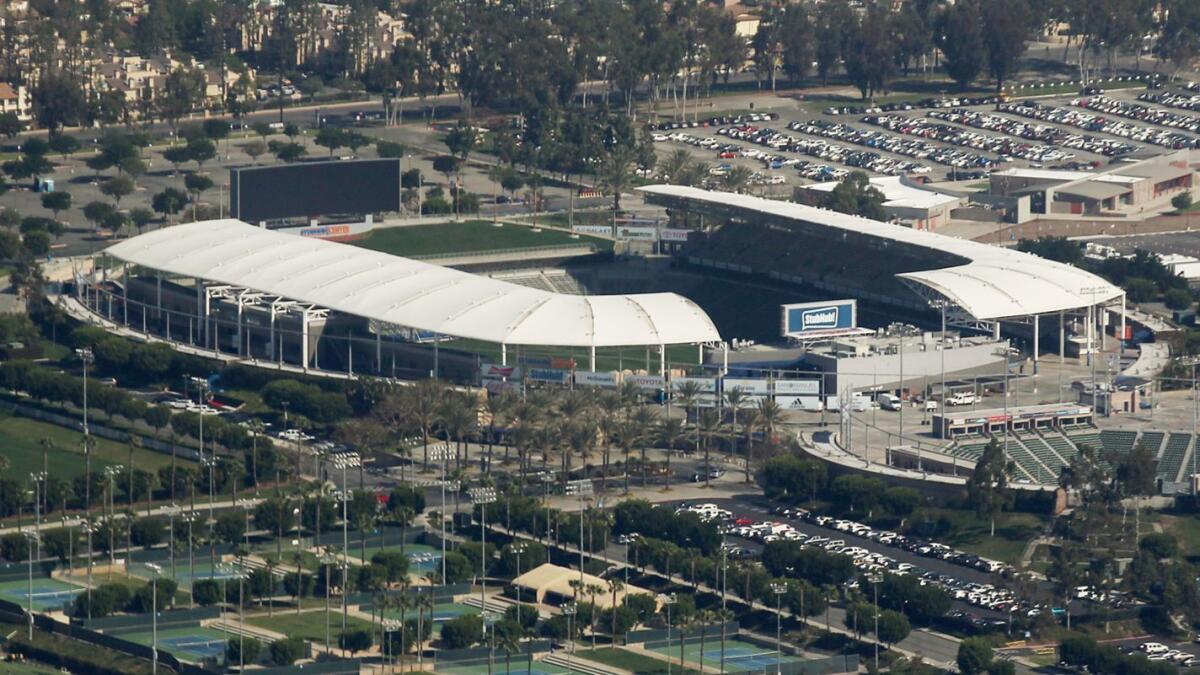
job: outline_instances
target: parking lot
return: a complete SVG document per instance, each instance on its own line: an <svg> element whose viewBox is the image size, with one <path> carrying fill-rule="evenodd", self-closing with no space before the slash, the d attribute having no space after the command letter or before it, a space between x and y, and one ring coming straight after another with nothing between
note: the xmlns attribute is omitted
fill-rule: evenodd
<svg viewBox="0 0 1200 675"><path fill-rule="evenodd" d="M740 499L713 499L700 502L670 502L663 506L698 512L703 518L719 521L725 534L725 550L733 557L755 557L769 542L787 540L853 557L857 571L866 574L886 573L919 576L923 583L942 587L953 599L951 616L983 628L1007 627L1009 617L1032 617L1044 612L1063 613L1064 609L1045 602L1052 589L1044 583L1035 584L1035 598L1018 598L1007 582L1014 570L1006 564L959 551L940 543L884 530L875 530L864 524L810 512L805 509L773 507L752 498ZM1124 602L1120 597L1104 598L1085 586L1074 590L1071 610L1078 613L1109 599L1117 606Z"/></svg>
<svg viewBox="0 0 1200 675"><path fill-rule="evenodd" d="M999 102L993 97L972 99L941 98L873 106L831 106L820 110L782 97L768 112L718 116L686 122L666 122L656 126L654 138L666 153L685 146L700 160L711 164L709 187L718 187L720 177L739 165L756 172L752 184L768 185L791 184L839 180L855 169L875 175L907 175L934 182L984 179L994 170L1013 167L1102 170L1107 164L1132 153L1161 152L1200 145L1200 116L1180 111L1185 107L1200 109L1200 93L1175 88L1163 91L1125 90L1109 93L1098 90L1053 97Z"/></svg>

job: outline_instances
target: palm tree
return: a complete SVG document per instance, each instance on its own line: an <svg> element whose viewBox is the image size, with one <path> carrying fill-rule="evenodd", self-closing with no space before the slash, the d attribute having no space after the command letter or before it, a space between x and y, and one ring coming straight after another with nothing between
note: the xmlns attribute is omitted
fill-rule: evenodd
<svg viewBox="0 0 1200 675"><path fill-rule="evenodd" d="M458 470L461 471L464 463L464 441L473 431L478 419L475 400L470 395L451 391L447 391L443 396L439 410L439 414L448 444L452 439L455 444L455 462Z"/></svg>
<svg viewBox="0 0 1200 675"><path fill-rule="evenodd" d="M738 193L742 192L749 186L752 175L752 171L741 165L733 167L720 178L720 185L724 191Z"/></svg>
<svg viewBox="0 0 1200 675"><path fill-rule="evenodd" d="M709 488L711 471L710 454L713 435L720 429L721 423L721 419L719 414L715 409L709 408L705 408L700 414L698 424L698 431L703 438L705 481L705 486Z"/></svg>
<svg viewBox="0 0 1200 675"><path fill-rule="evenodd" d="M640 431L632 420L622 420L615 429L615 439L617 444L621 449L624 461L624 493L629 494L629 482L630 478L629 469L629 462L633 447L637 444L640 438Z"/></svg>
<svg viewBox="0 0 1200 675"><path fill-rule="evenodd" d="M520 647L520 639L518 635L508 631L502 633L497 635L497 645L505 654L505 671L506 675L511 674L511 657L513 653L519 651Z"/></svg>
<svg viewBox="0 0 1200 675"><path fill-rule="evenodd" d="M598 176L600 184L605 191L613 197L613 209L614 227L616 215L619 211L621 194L629 189L633 179L632 169L634 162L634 152L626 146L622 145L614 149L603 159L599 169Z"/></svg>
<svg viewBox="0 0 1200 675"><path fill-rule="evenodd" d="M666 457L665 490L670 491L671 468L671 457L678 442L684 437L685 431L684 422L676 418L663 418L659 424L659 438L661 443L666 446L667 452Z"/></svg>
<svg viewBox="0 0 1200 675"><path fill-rule="evenodd" d="M671 184L678 184L682 183L682 178L686 175L686 171L693 161L692 156L686 149L677 149L662 162L661 167L661 177L664 182Z"/></svg>
<svg viewBox="0 0 1200 675"><path fill-rule="evenodd" d="M697 412L697 408L700 396L703 392L702 386L697 381L688 379L675 388L675 398L678 399L680 406L684 408L686 420L694 421L698 421ZM699 429L697 425L696 447L699 447Z"/></svg>
<svg viewBox="0 0 1200 675"><path fill-rule="evenodd" d="M692 163L687 166L680 177L679 183L683 185L694 187L698 187L702 185L709 175L709 167L707 163L698 161Z"/></svg>
<svg viewBox="0 0 1200 675"><path fill-rule="evenodd" d="M775 400L765 398L759 401L757 413L757 420L760 427L768 439L772 438L776 428L782 418L783 410ZM747 468L745 482L750 483L749 455L747 458Z"/></svg>
<svg viewBox="0 0 1200 675"><path fill-rule="evenodd" d="M491 471L492 459L497 427L513 407L514 399L512 395L508 393L497 395L490 395L484 400L483 411L488 419L487 440L487 454L485 471Z"/></svg>
<svg viewBox="0 0 1200 675"><path fill-rule="evenodd" d="M742 431L745 435L746 439L746 449L745 458L746 464L745 471L746 481L748 484L751 471L751 465L753 445L753 436L755 429L759 427L761 423L761 414L757 408L749 408L744 412L742 424Z"/></svg>
<svg viewBox="0 0 1200 675"><path fill-rule="evenodd" d="M710 610L700 610L697 614L696 621L699 625L701 633L700 640L700 649L698 657L699 663L698 663L700 672L704 672L704 666L703 662L705 649L706 633L707 626L711 623L714 617L714 613Z"/></svg>
<svg viewBox="0 0 1200 675"><path fill-rule="evenodd" d="M601 436L602 490L606 489L608 472L611 454L610 452L621 410L621 399L618 392L607 391L600 394L595 401L600 413L599 421Z"/></svg>
<svg viewBox="0 0 1200 675"><path fill-rule="evenodd" d="M564 478L569 472L570 467L568 458L568 454L579 454L584 470L584 475L586 479L588 472L587 468L591 450L596 440L596 425L591 419L586 419L567 425L566 436L566 446L570 451L563 453L564 464L563 468Z"/></svg>
<svg viewBox="0 0 1200 675"><path fill-rule="evenodd" d="M616 616L618 607L617 598L617 594L623 590L624 586L623 582L617 579L609 579L607 584L612 595L612 618L611 631L612 641L615 646L617 639L617 625Z"/></svg>
<svg viewBox="0 0 1200 675"><path fill-rule="evenodd" d="M590 601L592 606L590 625L589 629L591 633L592 643L592 648L595 649L596 639L596 621L598 613L596 610L596 596L604 592L604 588L598 584L587 584L584 589L591 599Z"/></svg>
<svg viewBox="0 0 1200 675"><path fill-rule="evenodd" d="M735 386L725 393L724 397L731 416L731 446L730 450L732 455L736 457L737 451L736 445L737 431L737 417L739 409L747 403L748 397L745 391L740 387Z"/></svg>
<svg viewBox="0 0 1200 675"><path fill-rule="evenodd" d="M641 445L641 465L640 469L643 488L647 486L647 445L651 443L654 437L651 432L654 427L656 419L654 414L647 406L639 406L634 412L630 420L636 430L637 437Z"/></svg>
<svg viewBox="0 0 1200 675"><path fill-rule="evenodd" d="M420 380L415 386L405 389L403 402L410 419L420 430L422 439L423 455L422 459L425 470L429 471L429 455L428 448L429 432L438 418L439 405L444 389L436 380Z"/></svg>
<svg viewBox="0 0 1200 675"><path fill-rule="evenodd" d="M424 638L425 634L424 629L424 618L427 609L430 614L430 620L432 623L433 597L431 593L422 593L416 596L415 607L418 613L418 628L416 640L418 671L423 670Z"/></svg>

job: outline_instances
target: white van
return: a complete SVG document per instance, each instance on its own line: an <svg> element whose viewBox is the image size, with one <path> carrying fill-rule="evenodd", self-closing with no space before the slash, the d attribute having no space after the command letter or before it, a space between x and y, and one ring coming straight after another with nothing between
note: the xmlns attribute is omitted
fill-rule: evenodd
<svg viewBox="0 0 1200 675"><path fill-rule="evenodd" d="M876 401L880 406L881 409L892 411L898 411L902 406L902 402L899 397L888 393L879 393L876 397Z"/></svg>
<svg viewBox="0 0 1200 675"><path fill-rule="evenodd" d="M1154 642L1146 642L1139 645L1138 649L1148 655L1163 654L1170 650L1165 644Z"/></svg>

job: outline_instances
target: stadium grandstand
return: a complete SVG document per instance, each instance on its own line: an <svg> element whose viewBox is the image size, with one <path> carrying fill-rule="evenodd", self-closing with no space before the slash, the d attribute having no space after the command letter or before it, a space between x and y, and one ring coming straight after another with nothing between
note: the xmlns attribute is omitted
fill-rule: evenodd
<svg viewBox="0 0 1200 675"><path fill-rule="evenodd" d="M356 359L360 371L388 373L384 347L395 350L416 342L437 342L446 337L499 345L501 365L507 364L509 347L537 346L586 350L594 371L597 348L642 346L658 350L660 371L665 369L665 349L671 345L721 346L721 335L706 313L690 300L672 292L590 296L551 292L365 249L279 233L229 218L174 226L134 237L109 247L92 270L80 270L76 276L76 300L118 327L153 334L229 357L319 369L323 350L329 367L329 347L320 343L342 339L337 366L352 373ZM478 373L479 362L471 358L471 369Z"/></svg>
<svg viewBox="0 0 1200 675"><path fill-rule="evenodd" d="M1083 333L1083 349L1098 350L1104 329L1111 325L1117 335L1125 335L1125 291L1084 270L1018 251L793 203L680 186L656 185L639 188L648 202L666 207L676 214L702 214L706 228L689 239L686 255L691 265L818 289L840 296L853 297L906 310L941 311L943 320L950 325L1001 335L1002 328L1024 336L1040 336L1033 343L1035 368L1038 361L1043 317L1058 325L1059 355L1067 353L1066 330L1077 319Z"/></svg>

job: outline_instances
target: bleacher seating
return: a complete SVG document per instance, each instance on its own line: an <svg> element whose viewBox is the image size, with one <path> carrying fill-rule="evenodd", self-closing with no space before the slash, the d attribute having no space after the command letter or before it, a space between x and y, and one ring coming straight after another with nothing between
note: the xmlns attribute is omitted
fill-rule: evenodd
<svg viewBox="0 0 1200 675"><path fill-rule="evenodd" d="M1031 451L1024 443L1019 435L1015 434L1009 436L1007 448L1009 455L1018 468L1026 474L1032 483L1054 483L1055 477L1046 467L1042 465Z"/></svg>
<svg viewBox="0 0 1200 675"><path fill-rule="evenodd" d="M1146 431L1142 433L1140 442L1147 448L1154 457L1158 457L1162 450L1163 441L1166 435L1164 432L1156 431Z"/></svg>
<svg viewBox="0 0 1200 675"><path fill-rule="evenodd" d="M1067 462L1050 446L1039 436L1033 432L1020 432L1018 436L1024 445L1042 465L1048 469L1052 477L1060 476L1062 468Z"/></svg>
<svg viewBox="0 0 1200 675"><path fill-rule="evenodd" d="M956 440L955 444L949 449L949 453L955 456L969 459L973 461L978 460L989 443L990 439L975 435L970 436L963 436Z"/></svg>
<svg viewBox="0 0 1200 675"><path fill-rule="evenodd" d="M1133 449L1138 436L1138 431L1122 430L1104 430L1100 432L1101 446L1106 453L1127 454Z"/></svg>
<svg viewBox="0 0 1200 675"><path fill-rule="evenodd" d="M1069 463L1071 459L1077 454L1078 450L1065 436L1053 431L1042 431L1042 438L1058 455L1064 462Z"/></svg>
<svg viewBox="0 0 1200 675"><path fill-rule="evenodd" d="M1098 454L1102 454L1103 446L1100 432L1091 427L1087 427L1088 430L1083 433L1069 434L1066 438L1077 448L1084 446L1090 447Z"/></svg>
<svg viewBox="0 0 1200 675"><path fill-rule="evenodd" d="M1188 433L1176 433L1172 432L1169 435L1158 464L1157 477L1166 481L1175 481L1192 441L1192 435Z"/></svg>

